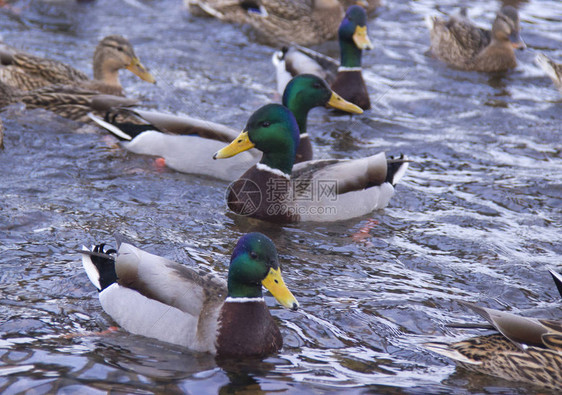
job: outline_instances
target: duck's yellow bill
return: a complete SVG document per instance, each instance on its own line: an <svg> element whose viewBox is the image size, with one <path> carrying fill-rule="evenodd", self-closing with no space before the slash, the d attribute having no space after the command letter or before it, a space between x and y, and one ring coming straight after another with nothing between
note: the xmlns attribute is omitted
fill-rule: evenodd
<svg viewBox="0 0 562 395"><path fill-rule="evenodd" d="M245 130L240 133L238 137L227 146L218 151L214 154L213 159L218 159L229 158L254 147L255 145L249 140L248 132Z"/></svg>
<svg viewBox="0 0 562 395"><path fill-rule="evenodd" d="M373 46L367 34L367 27L365 26L357 26L354 33L352 37L354 42L358 49L364 50L367 49L373 49Z"/></svg>
<svg viewBox="0 0 562 395"><path fill-rule="evenodd" d="M362 109L356 105L352 103L347 101L340 96L336 93L332 91L332 94L327 104L329 106L336 109L348 112L349 113L360 114L364 113Z"/></svg>
<svg viewBox="0 0 562 395"><path fill-rule="evenodd" d="M138 58L134 57L126 68L133 73L143 80L148 82L150 83L154 83L156 82L154 78L142 64Z"/></svg>
<svg viewBox="0 0 562 395"><path fill-rule="evenodd" d="M298 302L286 286L283 280L281 273L280 268L276 269L270 268L268 274L264 280L262 280L262 285L267 288L280 304L285 307L293 310L297 310L299 306Z"/></svg>

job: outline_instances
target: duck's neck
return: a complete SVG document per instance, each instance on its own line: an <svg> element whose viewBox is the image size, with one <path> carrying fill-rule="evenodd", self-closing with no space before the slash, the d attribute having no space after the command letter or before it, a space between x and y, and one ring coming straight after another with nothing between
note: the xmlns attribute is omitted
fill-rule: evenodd
<svg viewBox="0 0 562 395"><path fill-rule="evenodd" d="M290 176L291 174L295 159L296 151L294 148L291 152L281 151L275 152L263 153L263 156L260 162L261 164L265 165L274 171L277 170L281 172L286 176Z"/></svg>
<svg viewBox="0 0 562 395"><path fill-rule="evenodd" d="M230 300L234 299L234 301L243 301L242 297L243 298L259 298L263 297L261 283L259 286L253 285L247 285L234 282L229 279L228 284L228 297Z"/></svg>
<svg viewBox="0 0 562 395"><path fill-rule="evenodd" d="M362 51L351 41L344 40L340 39L340 47L341 55L340 67L347 68L361 68L361 61Z"/></svg>
<svg viewBox="0 0 562 395"><path fill-rule="evenodd" d="M306 103L303 102L296 97L289 97L286 103L284 102L283 104L290 109L294 116L297 122L299 128L299 132L301 135L307 133L307 120L308 114L310 110L310 106Z"/></svg>
<svg viewBox="0 0 562 395"><path fill-rule="evenodd" d="M102 82L108 85L119 87L121 87L119 80L119 68L112 65L104 60L103 56L99 56L94 58L94 79Z"/></svg>

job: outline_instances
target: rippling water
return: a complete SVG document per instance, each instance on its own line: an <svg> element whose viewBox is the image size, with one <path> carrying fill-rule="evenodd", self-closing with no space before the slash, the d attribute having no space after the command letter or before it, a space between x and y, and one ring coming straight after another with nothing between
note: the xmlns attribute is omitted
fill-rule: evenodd
<svg viewBox="0 0 562 395"><path fill-rule="evenodd" d="M454 369L452 362L427 352L420 345L423 341L462 339L474 333L445 327L451 321L474 321L476 317L455 301L467 300L524 314L560 319L560 298L546 270L562 270L562 171L560 126L562 98L533 60L538 50L562 61L562 4L555 0L521 2L522 35L529 48L518 54L519 68L502 76L456 71L425 55L429 37L422 18L428 13L457 12L455 1L388 1L368 24L375 49L364 56L365 76L375 108L362 116L351 118L315 109L309 125L319 157L360 157L383 150L391 154L404 153L415 160L388 207L365 217L338 223L280 227L236 218L225 210L223 182L176 173L156 166L152 158L136 156L119 149L113 139L96 130L38 111L27 112L15 105L1 113L6 127L5 150L0 152L0 334L0 392L11 393L33 389L34 393L103 391L189 393L253 390L323 393L333 391L404 393L527 393L537 388ZM0 35L7 42L37 54L71 62L90 73L93 48L101 37L114 33L126 35L159 82L153 87L124 72L121 79L129 95L142 97L150 108L193 115L241 128L252 111L275 98L275 82L269 60L272 49L248 40L247 29L189 15L178 0L101 0L86 4L21 0L0 11ZM83 244L110 240L118 230L149 251L226 275L229 255L238 237L249 230L260 230L274 239L283 260L285 280L301 303L302 311L296 313L280 308L270 296L266 299L282 330L286 346L277 356L219 367L212 357L121 331L98 335L114 323L102 310L75 251ZM474 0L468 14L483 26L489 26L500 3ZM334 53L330 44L321 49Z"/></svg>

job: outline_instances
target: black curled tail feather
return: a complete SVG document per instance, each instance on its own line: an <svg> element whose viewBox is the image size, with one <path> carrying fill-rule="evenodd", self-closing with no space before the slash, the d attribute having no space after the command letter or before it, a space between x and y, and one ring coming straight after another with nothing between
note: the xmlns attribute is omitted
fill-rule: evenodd
<svg viewBox="0 0 562 395"><path fill-rule="evenodd" d="M123 134L128 135L131 139L126 139L117 134L113 133L115 136L121 140L131 140L146 131L157 130L155 126L140 121L138 117L134 116L134 114L126 111L114 110L110 110L105 113L104 120L118 128Z"/></svg>
<svg viewBox="0 0 562 395"><path fill-rule="evenodd" d="M118 252L113 248L105 249L105 243L101 244L97 245L92 249L92 253L88 254L99 275L99 284L101 288L100 291L102 291L109 286L117 281L117 275L115 269L115 259L113 255Z"/></svg>
<svg viewBox="0 0 562 395"><path fill-rule="evenodd" d="M562 276L559 274L553 271L550 271L552 277L561 296L562 296Z"/></svg>
<svg viewBox="0 0 562 395"><path fill-rule="evenodd" d="M407 159L402 153L397 159L392 156L387 160L387 174L385 182L387 182L394 186L395 186L402 177L408 166L411 160Z"/></svg>

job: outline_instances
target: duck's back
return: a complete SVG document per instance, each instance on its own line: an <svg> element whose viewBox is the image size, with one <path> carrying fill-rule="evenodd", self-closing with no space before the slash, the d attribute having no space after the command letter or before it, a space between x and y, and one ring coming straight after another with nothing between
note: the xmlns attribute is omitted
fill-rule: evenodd
<svg viewBox="0 0 562 395"><path fill-rule="evenodd" d="M16 88L24 90L30 90L56 84L73 84L80 83L90 80L85 74L61 62L24 53L16 53L11 58L10 64L0 68L0 80Z"/></svg>
<svg viewBox="0 0 562 395"><path fill-rule="evenodd" d="M281 43L288 44L294 43L302 45L310 45L319 44L336 36L339 25L343 16L343 7L335 0L309 0L301 1L289 0L275 1L270 0L261 2L268 15L256 13L248 13L247 22L260 32L260 38L268 42L277 44Z"/></svg>
<svg viewBox="0 0 562 395"><path fill-rule="evenodd" d="M466 68L468 62L472 59L491 43L491 32L485 29L479 28L466 18L453 16L448 21L438 18L432 18L433 25L430 29L431 45L431 50L434 56L443 61L459 68Z"/></svg>

